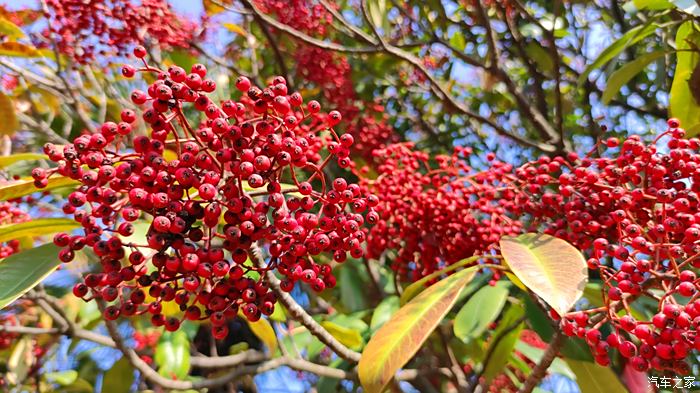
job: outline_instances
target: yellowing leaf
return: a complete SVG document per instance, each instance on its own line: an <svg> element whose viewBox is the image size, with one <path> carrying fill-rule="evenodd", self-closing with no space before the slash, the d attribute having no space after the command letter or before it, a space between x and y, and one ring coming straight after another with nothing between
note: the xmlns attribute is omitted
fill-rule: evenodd
<svg viewBox="0 0 700 393"><path fill-rule="evenodd" d="M4 168L19 161L32 160L39 160L48 159L47 155L35 153L19 153L7 156L0 156L0 168Z"/></svg>
<svg viewBox="0 0 700 393"><path fill-rule="evenodd" d="M271 353L275 352L277 348L277 340L276 335L273 328L268 320L264 318L259 319L258 321L252 322L247 320L247 318L243 317L244 320L246 320L250 328L255 335L267 346Z"/></svg>
<svg viewBox="0 0 700 393"><path fill-rule="evenodd" d="M66 186L76 185L78 182L70 178L61 176L53 176L49 179L47 187L38 190L34 185L32 178L25 178L5 184L0 185L0 201L4 201L14 199L37 192L49 190Z"/></svg>
<svg viewBox="0 0 700 393"><path fill-rule="evenodd" d="M0 93L0 135L11 135L15 133L19 127L19 122L15 112L15 108L13 102L11 98L4 94Z"/></svg>
<svg viewBox="0 0 700 393"><path fill-rule="evenodd" d="M527 233L517 237L506 236L501 239L500 244L501 253L513 273L519 278L522 283L539 296L561 315L566 313L582 295L587 281L587 266L583 256L578 250L566 241L544 234Z"/></svg>
<svg viewBox="0 0 700 393"><path fill-rule="evenodd" d="M21 57L40 57L43 55L35 47L16 42L2 42L0 45L0 56Z"/></svg>
<svg viewBox="0 0 700 393"><path fill-rule="evenodd" d="M247 36L248 33L240 26L236 24L230 23L227 22L222 24L226 29L234 33L238 34L242 36Z"/></svg>
<svg viewBox="0 0 700 393"><path fill-rule="evenodd" d="M326 321L321 322L321 326L325 328L331 335L344 345L352 349L356 350L362 347L363 342L362 337L358 331L350 328L344 327L332 322Z"/></svg>
<svg viewBox="0 0 700 393"><path fill-rule="evenodd" d="M7 19L0 16L0 34L4 35L12 39L18 39L24 37L24 32L16 25Z"/></svg>
<svg viewBox="0 0 700 393"><path fill-rule="evenodd" d="M479 260L479 256L472 256L474 257L467 258L451 265L443 269L428 275L406 287L401 295L400 300L401 305L405 304L425 289L428 282L457 269L461 267Z"/></svg>
<svg viewBox="0 0 700 393"><path fill-rule="evenodd" d="M676 57L677 61L669 98L669 111L671 116L679 119L682 126L688 130L687 137L691 137L697 134L697 126L700 125L700 104L693 93L694 86L690 86L695 71L700 63L700 55L691 49L695 48L700 42L700 35L697 31L697 25L692 21L688 21L681 25L676 34L676 42L677 48Z"/></svg>
<svg viewBox="0 0 700 393"><path fill-rule="evenodd" d="M465 269L446 278L426 289L397 311L392 318L379 329L370 340L364 350L358 366L359 380L367 393L381 393L398 370L407 364L452 307L465 286L474 277L476 269Z"/></svg>
<svg viewBox="0 0 700 393"><path fill-rule="evenodd" d="M14 239L25 237L32 237L72 230L81 226L76 221L66 218L43 218L15 224L0 225L0 242L5 242Z"/></svg>

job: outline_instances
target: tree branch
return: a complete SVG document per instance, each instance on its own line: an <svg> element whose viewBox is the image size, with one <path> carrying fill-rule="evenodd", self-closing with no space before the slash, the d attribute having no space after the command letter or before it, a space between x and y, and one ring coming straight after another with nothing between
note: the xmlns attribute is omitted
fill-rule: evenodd
<svg viewBox="0 0 700 393"><path fill-rule="evenodd" d="M258 268L265 270L265 274L271 289L277 295L278 299L286 308L290 315L308 329L311 334L315 336L343 359L353 362L358 362L361 356L361 354L350 349L338 341L309 315L289 294L280 288L280 281L275 275L273 271L267 269L267 265L264 260L260 247L254 243L251 247L250 255L251 259Z"/></svg>

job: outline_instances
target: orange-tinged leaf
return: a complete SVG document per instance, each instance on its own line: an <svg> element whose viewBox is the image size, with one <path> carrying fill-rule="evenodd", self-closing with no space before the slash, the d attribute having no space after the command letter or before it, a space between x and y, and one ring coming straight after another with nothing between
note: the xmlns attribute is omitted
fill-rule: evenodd
<svg viewBox="0 0 700 393"><path fill-rule="evenodd" d="M238 34L242 36L247 36L247 32L240 26L232 23L223 23L222 25L228 30L234 33Z"/></svg>
<svg viewBox="0 0 700 393"><path fill-rule="evenodd" d="M19 27L9 20L4 17L0 16L0 33L12 39L16 39L24 37L24 33Z"/></svg>
<svg viewBox="0 0 700 393"><path fill-rule="evenodd" d="M32 46L16 42L2 42L0 45L0 56L23 57L42 57L41 52Z"/></svg>
<svg viewBox="0 0 700 393"><path fill-rule="evenodd" d="M215 2L211 0L202 0L203 6L205 11L208 16L212 16L222 12L226 10L226 9ZM221 0L217 2L225 5L230 5L234 2L231 0Z"/></svg>
<svg viewBox="0 0 700 393"><path fill-rule="evenodd" d="M15 112L15 108L13 102L11 98L4 94L0 93L0 135L11 135L15 133L19 127L19 122Z"/></svg>
<svg viewBox="0 0 700 393"><path fill-rule="evenodd" d="M566 313L582 295L588 279L586 262L580 251L566 241L544 234L527 233L516 237L505 236L500 241L501 253L511 270L523 284L539 296L561 315Z"/></svg>
<svg viewBox="0 0 700 393"><path fill-rule="evenodd" d="M364 350L358 366L359 380L367 393L379 393L384 389L394 376L396 372L408 363L440 322L452 307L467 283L474 277L476 269L465 269L446 278L426 289L397 311L390 320L379 329L370 340Z"/></svg>
<svg viewBox="0 0 700 393"><path fill-rule="evenodd" d="M0 201L4 201L17 198L37 192L49 190L66 186L75 185L79 183L77 181L67 177L59 176L52 176L49 180L47 186L42 189L38 189L34 186L32 178L26 178L0 185Z"/></svg>

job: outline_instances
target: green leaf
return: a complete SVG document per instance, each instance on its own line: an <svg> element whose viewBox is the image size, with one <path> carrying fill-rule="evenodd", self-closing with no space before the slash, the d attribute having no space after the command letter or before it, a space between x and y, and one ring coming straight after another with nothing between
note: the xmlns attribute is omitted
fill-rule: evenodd
<svg viewBox="0 0 700 393"><path fill-rule="evenodd" d="M104 393L129 393L134 380L134 371L133 367L125 357L122 357L105 373L101 391Z"/></svg>
<svg viewBox="0 0 700 393"><path fill-rule="evenodd" d="M700 55L694 51L689 51L700 44L700 36L695 28L694 22L688 21L680 26L676 34L676 60L677 58L675 73L670 91L669 104L669 111L671 116L679 119L683 127L687 130L691 130L695 126L700 124L700 107L693 94L692 86L690 84L691 78L699 63ZM693 137L694 133L688 132L686 136Z"/></svg>
<svg viewBox="0 0 700 393"><path fill-rule="evenodd" d="M638 74L644 70L649 64L662 57L668 52L666 51L662 50L645 54L626 64L612 74L610 76L607 81L607 85L602 95L601 99L602 103L607 105L618 93L620 89Z"/></svg>
<svg viewBox="0 0 700 393"><path fill-rule="evenodd" d="M398 296L389 296L382 300L376 307L371 319L370 324L370 329L373 333L375 331L385 324L391 317L399 308L400 304Z"/></svg>
<svg viewBox="0 0 700 393"><path fill-rule="evenodd" d="M59 248L52 243L41 246L14 254L0 261L0 310L21 296L39 283L55 269L61 263L58 259L58 254Z"/></svg>
<svg viewBox="0 0 700 393"><path fill-rule="evenodd" d="M23 31L15 24L4 17L0 17L0 34L4 35L11 39L16 39L23 38L25 35Z"/></svg>
<svg viewBox="0 0 700 393"><path fill-rule="evenodd" d="M6 242L6 241L23 237L33 237L56 233L57 232L70 231L81 226L75 220L64 218L43 218L15 224L0 225L0 242Z"/></svg>
<svg viewBox="0 0 700 393"><path fill-rule="evenodd" d="M377 393L382 392L398 370L408 363L452 307L463 288L475 275L475 269L465 269L442 280L424 291L398 310L396 314L373 335L364 350L358 365L359 380L367 393Z"/></svg>
<svg viewBox="0 0 700 393"><path fill-rule="evenodd" d="M68 370L64 371L47 373L42 376L51 383L55 383L62 386L67 386L73 384L77 380L78 376L78 372L74 370Z"/></svg>
<svg viewBox="0 0 700 393"><path fill-rule="evenodd" d="M386 0L367 0L368 12L374 26L381 28L386 32L389 26Z"/></svg>
<svg viewBox="0 0 700 393"><path fill-rule="evenodd" d="M533 41L526 44L525 51L529 57L534 60L541 70L550 75L554 69L554 63L550 54L539 42Z"/></svg>
<svg viewBox="0 0 700 393"><path fill-rule="evenodd" d="M0 156L0 168L4 168L19 161L30 160L41 160L48 159L47 155L35 153L19 153L7 156Z"/></svg>
<svg viewBox="0 0 700 393"><path fill-rule="evenodd" d="M362 337L358 331L350 328L341 326L335 323L328 321L324 321L319 323L335 338L344 345L351 349L356 350L360 349L364 343Z"/></svg>
<svg viewBox="0 0 700 393"><path fill-rule="evenodd" d="M515 344L515 349L537 364L544 354L544 350L539 348L534 347L520 340ZM576 377L566 363L561 359L556 356L548 370L547 371L565 376L570 379L574 380Z"/></svg>
<svg viewBox="0 0 700 393"><path fill-rule="evenodd" d="M0 135L13 135L19 128L19 122L16 115L15 110L14 104L11 98L4 94L0 92Z"/></svg>
<svg viewBox="0 0 700 393"><path fill-rule="evenodd" d="M426 284L431 281L468 264L476 262L481 257L477 256L473 256L455 263L441 270L428 275L406 287L400 297L400 304L404 305L421 292L427 288ZM475 269L473 266L467 269Z"/></svg>
<svg viewBox="0 0 700 393"><path fill-rule="evenodd" d="M158 373L168 378L173 378L184 379L188 374L190 366L190 358L189 341L185 332L180 331L174 332L165 332L161 337L157 346L154 359L159 366Z"/></svg>
<svg viewBox="0 0 700 393"><path fill-rule="evenodd" d="M489 351L492 355L488 358L488 362L484 366L484 370L483 375L487 381L490 381L499 374L502 373L504 368L508 363L516 343L524 326L524 322L518 322L524 315L524 308L519 305L511 305L499 322L498 326L491 339Z"/></svg>
<svg viewBox="0 0 700 393"><path fill-rule="evenodd" d="M459 31L455 31L451 36L449 41L450 45L459 51L464 51L466 47L466 41L463 34Z"/></svg>
<svg viewBox="0 0 700 393"><path fill-rule="evenodd" d="M340 292L340 302L345 309L349 312L363 310L368 308L368 303L366 297L366 286L367 281L363 278L364 271L360 272L360 268L357 264L349 263L345 263L337 269L338 273L337 278L337 286Z"/></svg>
<svg viewBox="0 0 700 393"><path fill-rule="evenodd" d="M568 359L565 361L576 376L576 380L582 393L598 393L621 392L627 392L627 389L622 384L612 369L608 367L603 367L591 362L580 361Z"/></svg>
<svg viewBox="0 0 700 393"><path fill-rule="evenodd" d="M48 185L42 189L37 189L34 185L32 178L25 178L15 181L0 185L0 201L4 201L19 198L36 192L45 191L57 188L79 184L77 181L67 177L59 176L52 176L48 181Z"/></svg>
<svg viewBox="0 0 700 393"><path fill-rule="evenodd" d="M578 79L578 86L582 86L585 82L589 74L594 70L600 68L619 55L622 51L640 41L655 32L660 26L655 23L647 23L647 24L635 27L628 31L604 50L600 54L594 62L588 65Z"/></svg>
<svg viewBox="0 0 700 393"><path fill-rule="evenodd" d="M586 263L582 254L573 246L564 240L544 234L527 233L516 237L504 236L499 243L502 256L512 272L521 282L551 306L560 315L564 315L582 295L588 278Z"/></svg>
<svg viewBox="0 0 700 393"><path fill-rule="evenodd" d="M673 6L669 1L665 0L633 0L634 6L639 10L647 9L648 10L664 10L668 9Z"/></svg>
<svg viewBox="0 0 700 393"><path fill-rule="evenodd" d="M505 304L508 294L508 288L505 286L506 282L499 282L494 286L487 285L483 287L474 294L460 310L455 318L454 327L454 332L455 336L466 342L475 337L479 337L498 316Z"/></svg>

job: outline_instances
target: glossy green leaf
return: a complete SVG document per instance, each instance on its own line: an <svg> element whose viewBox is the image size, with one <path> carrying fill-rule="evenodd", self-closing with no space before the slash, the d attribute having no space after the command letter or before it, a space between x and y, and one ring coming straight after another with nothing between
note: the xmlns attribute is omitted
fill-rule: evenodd
<svg viewBox="0 0 700 393"><path fill-rule="evenodd" d="M480 336L499 315L506 301L508 294L508 290L506 286L506 282L500 282L493 286L488 285L483 287L476 292L459 311L454 320L454 335L464 341L469 341L471 338Z"/></svg>
<svg viewBox="0 0 700 393"><path fill-rule="evenodd" d="M421 292L427 288L427 283L437 278L460 268L468 264L476 262L479 258L477 255L473 257L467 258L451 265L441 270L432 273L411 284L405 288L400 297L400 304L404 305ZM470 267L469 269L476 270L476 267Z"/></svg>
<svg viewBox="0 0 700 393"><path fill-rule="evenodd" d="M459 51L464 51L466 46L466 41L462 32L458 31L456 31L451 36L449 41L450 45Z"/></svg>
<svg viewBox="0 0 700 393"><path fill-rule="evenodd" d="M59 248L52 243L44 245L14 254L0 261L0 310L21 296L39 283L55 269L61 263L58 259L58 254Z"/></svg>
<svg viewBox="0 0 700 393"><path fill-rule="evenodd" d="M565 361L576 376L576 381L582 393L594 393L627 392L626 388L620 381L614 371L608 367L603 367L591 362L579 361L568 359Z"/></svg>
<svg viewBox="0 0 700 393"><path fill-rule="evenodd" d="M370 329L373 333L375 331L385 324L391 317L399 308L400 304L398 296L388 296L379 303L375 309L370 322Z"/></svg>
<svg viewBox="0 0 700 393"><path fill-rule="evenodd" d="M190 342L185 332L180 330L175 332L166 332L162 335L156 348L154 360L159 365L158 372L165 377L183 379L187 376L190 366Z"/></svg>
<svg viewBox="0 0 700 393"><path fill-rule="evenodd" d="M395 315L374 334L363 351L358 367L359 380L367 393L377 393L382 392L398 370L407 364L420 348L440 322L452 307L463 288L473 277L476 269L466 269L447 277L424 291L398 310Z"/></svg>
<svg viewBox="0 0 700 393"><path fill-rule="evenodd" d="M362 337L358 331L347 327L342 326L333 322L328 321L324 321L320 323L322 327L326 330L335 338L344 345L351 349L356 350L360 349L364 343Z"/></svg>
<svg viewBox="0 0 700 393"><path fill-rule="evenodd" d="M47 155L35 153L19 153L6 156L0 156L0 168L4 168L10 165L20 161L31 160L39 160L48 159Z"/></svg>
<svg viewBox="0 0 700 393"><path fill-rule="evenodd" d="M620 89L638 74L644 70L647 66L656 60L664 56L668 52L663 50L645 54L626 64L609 76L606 87L601 97L602 103L607 105L618 93Z"/></svg>
<svg viewBox="0 0 700 393"><path fill-rule="evenodd" d="M67 177L59 176L53 176L49 179L47 187L38 190L34 185L32 178L25 178L15 181L6 183L0 185L0 201L4 201L22 197L36 192L45 191L62 187L79 184L77 181Z"/></svg>
<svg viewBox="0 0 700 393"><path fill-rule="evenodd" d="M15 24L6 18L4 17L0 17L0 34L4 35L11 39L17 39L21 38L25 36L24 32Z"/></svg>
<svg viewBox="0 0 700 393"><path fill-rule="evenodd" d="M638 26L629 30L604 50L600 54L596 60L587 66L580 76L578 82L579 87L583 85L592 71L602 67L610 61L617 57L623 50L647 37L655 32L659 25L655 23L651 23L639 26Z"/></svg>
<svg viewBox="0 0 700 393"><path fill-rule="evenodd" d="M43 218L14 224L0 225L0 242L5 242L9 240L25 237L32 237L45 235L59 232L70 231L81 226L75 220L66 218Z"/></svg>
<svg viewBox="0 0 700 393"><path fill-rule="evenodd" d="M489 348L487 352L492 352L484 366L483 376L488 381L492 380L495 376L501 374L511 358L515 345L519 339L521 331L524 327L524 322L521 320L525 313L524 308L519 305L511 305L499 322L498 327L493 334L489 343Z"/></svg>
<svg viewBox="0 0 700 393"><path fill-rule="evenodd" d="M680 26L676 34L676 60L677 58L675 73L670 91L669 104L669 111L671 116L679 119L683 127L690 132L686 135L690 137L695 135L690 130L694 130L696 125L700 124L700 102L697 101L693 93L693 87L690 83L694 72L699 65L700 55L694 51L689 51L700 44L700 35L694 27L694 22L688 21Z"/></svg>
<svg viewBox="0 0 700 393"><path fill-rule="evenodd" d="M130 392L134 381L134 368L125 357L122 357L105 373L102 385L102 393L126 393Z"/></svg>
<svg viewBox="0 0 700 393"><path fill-rule="evenodd" d="M566 313L582 295L588 278L586 261L580 251L564 240L544 234L527 233L516 237L504 236L499 243L502 256L512 272L521 282L540 297L562 316Z"/></svg>
<svg viewBox="0 0 700 393"><path fill-rule="evenodd" d="M346 312L351 312L366 309L368 306L366 290L367 278L365 273L362 267L352 263L346 263L337 268L337 286L340 293L340 303L344 308Z"/></svg>

